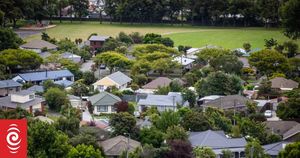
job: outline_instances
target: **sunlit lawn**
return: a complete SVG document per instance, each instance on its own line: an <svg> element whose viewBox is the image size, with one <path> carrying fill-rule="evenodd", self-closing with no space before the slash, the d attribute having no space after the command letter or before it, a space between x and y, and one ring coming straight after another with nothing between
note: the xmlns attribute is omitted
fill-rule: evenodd
<svg viewBox="0 0 300 158"><path fill-rule="evenodd" d="M69 21L65 21L61 24L57 23L54 24L58 25L54 28L46 30L49 35L57 39L62 39L66 37L70 38L73 40L76 38L81 38L86 40L88 36L92 33L97 33L100 35L106 35L114 37L121 31L128 33L135 32L140 32L141 34L150 33L158 33L171 38L175 41L175 45L188 45L194 47L199 47L207 45L216 45L221 46L227 48L237 48L242 47L243 42L250 42L253 48L262 48L264 44L264 39L274 38L280 42L287 40L287 39L282 33L280 29L251 28L238 28L214 27L184 26L176 25L172 26L169 24L162 25L138 24L121 24L108 24L110 23L99 24L99 22L81 22L83 23L76 22L70 23ZM26 38L26 40L30 40L40 38L40 34ZM300 44L299 39L296 43Z"/></svg>

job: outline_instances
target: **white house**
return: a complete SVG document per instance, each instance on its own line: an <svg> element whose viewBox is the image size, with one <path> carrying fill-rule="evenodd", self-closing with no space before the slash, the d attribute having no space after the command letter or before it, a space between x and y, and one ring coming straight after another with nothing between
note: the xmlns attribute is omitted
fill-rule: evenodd
<svg viewBox="0 0 300 158"><path fill-rule="evenodd" d="M184 69L191 69L193 66L193 62L196 60L192 59L182 56L181 56L179 57L174 58L173 62L174 61L175 61L179 63Z"/></svg>
<svg viewBox="0 0 300 158"><path fill-rule="evenodd" d="M101 92L105 90L109 87L115 87L120 90L124 90L132 80L132 79L123 73L119 71L116 72L99 80L93 84L95 90L97 89Z"/></svg>

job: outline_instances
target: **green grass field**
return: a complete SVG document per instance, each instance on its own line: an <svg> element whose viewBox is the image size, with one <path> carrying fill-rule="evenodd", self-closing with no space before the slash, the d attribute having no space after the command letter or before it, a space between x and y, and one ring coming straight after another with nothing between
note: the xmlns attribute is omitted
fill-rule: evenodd
<svg viewBox="0 0 300 158"><path fill-rule="evenodd" d="M76 38L81 38L85 40L92 33L97 33L101 35L108 35L114 37L120 32L122 31L126 33L136 32L140 32L141 34L150 33L158 33L163 35L169 37L175 41L175 45L188 45L194 47L199 47L207 45L214 45L221 46L225 48L240 48L244 42L250 42L253 48L262 48L264 44L264 39L274 38L280 42L282 42L289 39L282 34L280 29L251 28L243 28L209 27L189 26L169 25L150 25L142 24L144 25L134 24L135 25L125 24L122 25L118 24L111 24L105 23L100 25L99 22L81 22L83 23L75 22L72 23L68 22L63 22L62 24L56 23L56 27L51 29L47 29L46 32L52 37L58 39L62 39L66 37L70 38L73 40ZM25 39L28 41L34 39L40 38L40 34L29 37ZM300 40L297 41L297 43L300 44Z"/></svg>

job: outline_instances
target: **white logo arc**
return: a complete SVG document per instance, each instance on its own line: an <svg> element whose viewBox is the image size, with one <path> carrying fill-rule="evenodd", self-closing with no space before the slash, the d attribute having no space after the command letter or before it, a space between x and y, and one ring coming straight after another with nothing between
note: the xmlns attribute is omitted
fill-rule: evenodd
<svg viewBox="0 0 300 158"><path fill-rule="evenodd" d="M7 145L7 146L10 150L10 153L13 153L14 154L18 152L17 150L20 148L21 139L19 137L20 130L18 128L16 124L11 124L9 129L7 131L8 133L6 137Z"/></svg>

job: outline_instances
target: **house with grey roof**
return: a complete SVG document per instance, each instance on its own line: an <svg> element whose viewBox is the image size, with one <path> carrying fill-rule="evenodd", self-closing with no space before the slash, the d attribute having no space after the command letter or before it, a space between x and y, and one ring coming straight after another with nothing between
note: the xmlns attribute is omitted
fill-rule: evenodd
<svg viewBox="0 0 300 158"><path fill-rule="evenodd" d="M70 52L65 52L61 54L61 56L62 58L70 60L74 62L75 63L80 63L81 61L81 56L74 54Z"/></svg>
<svg viewBox="0 0 300 158"><path fill-rule="evenodd" d="M282 120L278 121L265 121L264 123L266 126L267 131L270 133L274 133L279 135L282 136L283 140L286 141L294 142L296 141L300 141L300 123L299 123L295 121L285 121Z"/></svg>
<svg viewBox="0 0 300 158"><path fill-rule="evenodd" d="M34 85L32 86L26 90L32 91L38 93L44 93L44 87L40 85Z"/></svg>
<svg viewBox="0 0 300 158"><path fill-rule="evenodd" d="M54 82L55 84L63 86L65 88L71 87L74 83L73 81L65 80L59 80Z"/></svg>
<svg viewBox="0 0 300 158"><path fill-rule="evenodd" d="M142 90L141 88L140 93L146 93L153 94L155 90L156 91L159 87L162 87L169 86L172 81L172 80L166 77L159 77L155 79L143 86L142 85Z"/></svg>
<svg viewBox="0 0 300 158"><path fill-rule="evenodd" d="M234 152L234 157L245 157L245 153L244 151L247 143L245 139L246 138L229 138L231 137L225 135L224 131L218 131L206 130L208 131L198 132L190 132L189 138L188 139L190 142L193 148L198 147L208 147L212 149L213 151L217 156L217 157L221 157L222 155L222 150L230 150L233 154Z"/></svg>
<svg viewBox="0 0 300 158"><path fill-rule="evenodd" d="M139 107L139 111L141 112L150 107L156 107L158 111L175 110L173 111L177 110L177 105L186 106L188 105L188 102L184 102L182 96L180 92L169 92L168 95L156 95L150 94L144 99L140 99L137 104Z"/></svg>
<svg viewBox="0 0 300 158"><path fill-rule="evenodd" d="M21 73L17 75L17 76L12 79L15 81L21 83L26 83L30 82L34 84L40 84L44 81L49 80L55 81L64 80L74 81L74 76L69 70L65 69L65 70L43 71L37 72Z"/></svg>
<svg viewBox="0 0 300 158"><path fill-rule="evenodd" d="M279 141L281 142L277 142L275 143L269 144L262 146L266 154L267 154L272 158L276 158L279 154L280 151L284 150L284 149L286 146L287 145L291 143L292 142L283 141Z"/></svg>
<svg viewBox="0 0 300 158"><path fill-rule="evenodd" d="M281 77L278 77L274 78L270 80L272 85L271 84L271 88L276 89L277 89L285 91L292 90L299 87L299 83L295 81Z"/></svg>
<svg viewBox="0 0 300 158"><path fill-rule="evenodd" d="M13 93L17 92L21 90L22 84L19 83L13 80L0 80L0 96L6 96L12 93Z"/></svg>
<svg viewBox="0 0 300 158"><path fill-rule="evenodd" d="M122 153L126 151L131 152L135 150L136 148L141 147L141 143L132 139L125 137L120 135L106 140L99 143L99 144L102 148L104 153L107 158L114 158L119 157Z"/></svg>
<svg viewBox="0 0 300 158"><path fill-rule="evenodd" d="M69 101L70 101L71 106L78 109L82 109L83 107L83 103L80 97L72 95L67 94L69 95L67 95Z"/></svg>
<svg viewBox="0 0 300 158"><path fill-rule="evenodd" d="M94 51L98 49L102 48L102 47L106 40L107 40L111 37L107 36L94 35L90 37L89 40L89 45L92 49Z"/></svg>
<svg viewBox="0 0 300 158"><path fill-rule="evenodd" d="M29 111L31 113L38 110L39 111L43 111L44 109L44 101L42 98L35 96L35 92L27 90L23 90L18 92L17 92L5 97L1 98L0 99L0 108L4 110L13 109L17 109L15 108L20 107L24 109Z"/></svg>
<svg viewBox="0 0 300 158"><path fill-rule="evenodd" d="M43 48L47 48L49 50L57 50L58 46L55 45L49 42L42 40L33 40L31 41L26 43L20 46L21 49L25 49L34 51L38 53L41 53Z"/></svg>
<svg viewBox="0 0 300 158"><path fill-rule="evenodd" d="M132 80L132 79L123 73L119 71L116 72L111 74L99 80L93 84L95 91L97 88L100 92L105 90L110 87L114 87L121 91L125 89Z"/></svg>
<svg viewBox="0 0 300 158"><path fill-rule="evenodd" d="M205 103L201 105L204 109L207 107L213 107L225 110L230 110L234 109L239 111L243 111L247 110L247 102L255 103L255 102L248 98L240 95L229 95L227 96L219 97L215 99Z"/></svg>
<svg viewBox="0 0 300 158"><path fill-rule="evenodd" d="M88 98L88 99L94 107L94 114L107 113L115 113L114 104L121 101L121 99L117 96L112 94L105 91L104 91L92 96Z"/></svg>

